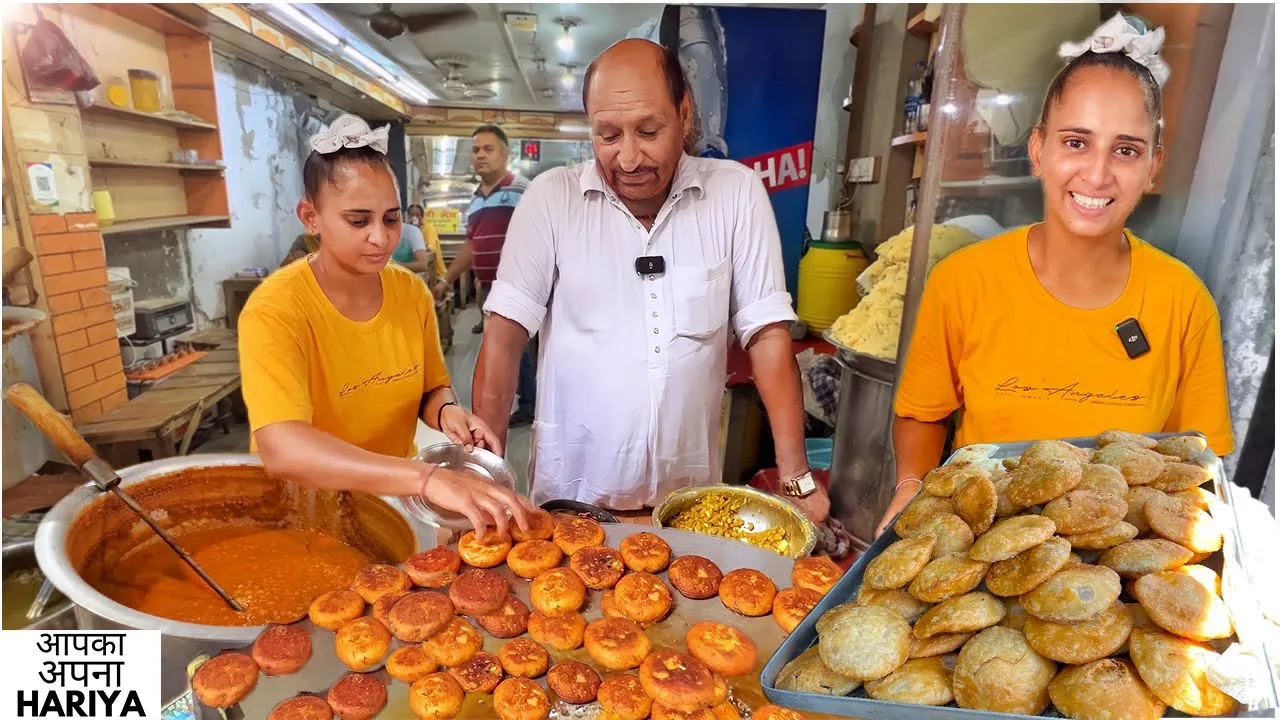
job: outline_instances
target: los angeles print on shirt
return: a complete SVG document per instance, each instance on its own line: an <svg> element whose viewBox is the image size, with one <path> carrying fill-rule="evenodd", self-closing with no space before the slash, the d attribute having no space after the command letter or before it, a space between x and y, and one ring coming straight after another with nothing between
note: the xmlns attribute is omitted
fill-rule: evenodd
<svg viewBox="0 0 1280 720"><path fill-rule="evenodd" d="M1086 385L1079 381L1057 382L1032 382L1014 375L997 383L994 388L996 394L1002 397L1028 401L1074 403L1072 404L1119 407L1141 407L1147 405L1148 395L1128 391L1124 388Z"/></svg>
<svg viewBox="0 0 1280 720"><path fill-rule="evenodd" d="M351 395L370 388L381 387L420 376L422 368L420 363L389 374L380 370L364 380L352 383L343 383L338 393L340 398L346 398Z"/></svg>

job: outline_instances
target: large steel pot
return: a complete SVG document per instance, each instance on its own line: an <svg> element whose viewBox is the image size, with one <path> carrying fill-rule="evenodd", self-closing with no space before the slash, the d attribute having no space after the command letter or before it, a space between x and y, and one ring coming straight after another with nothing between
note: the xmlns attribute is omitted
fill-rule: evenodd
<svg viewBox="0 0 1280 720"><path fill-rule="evenodd" d="M850 533L858 550L864 552L874 539L874 530L893 497L895 468L891 434L896 366L894 362L859 353L843 345L828 330L823 337L838 348L836 356L841 367L835 438L829 484L833 515L843 523Z"/></svg>
<svg viewBox="0 0 1280 720"><path fill-rule="evenodd" d="M408 515L398 499L307 490L267 477L256 454L207 454L144 463L119 471L124 486L168 530L225 525L298 526L321 528L381 561L401 563L412 553L436 546L435 530ZM97 592L88 581L120 561L127 552L159 539L114 496L104 496L91 484L74 491L50 510L38 528L35 539L36 556L41 569L59 591L75 604L75 615L81 629L142 629L162 632L162 697L166 703L187 690L187 664L197 655L250 645L262 628L200 625L153 616L122 605Z"/></svg>

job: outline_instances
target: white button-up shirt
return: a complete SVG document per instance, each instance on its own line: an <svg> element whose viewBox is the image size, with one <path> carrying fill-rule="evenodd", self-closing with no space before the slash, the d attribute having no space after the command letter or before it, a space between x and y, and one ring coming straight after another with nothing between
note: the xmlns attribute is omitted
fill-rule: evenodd
<svg viewBox="0 0 1280 720"><path fill-rule="evenodd" d="M653 505L669 492L688 485L719 483L719 430L730 329L744 347L763 326L796 319L785 285L778 229L766 189L752 169L733 161L683 156L668 197L649 231L637 221L601 178L594 162L548 171L533 180L512 217L496 279L483 309L518 322L532 335L541 332L530 478L536 503L563 497L625 511ZM638 257L662 256L666 271L642 276L635 271Z"/></svg>

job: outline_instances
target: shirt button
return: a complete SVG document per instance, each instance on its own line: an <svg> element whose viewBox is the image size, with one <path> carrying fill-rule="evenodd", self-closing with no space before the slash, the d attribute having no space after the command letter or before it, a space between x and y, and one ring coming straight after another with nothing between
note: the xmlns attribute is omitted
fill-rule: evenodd
<svg viewBox="0 0 1280 720"><path fill-rule="evenodd" d="M651 313L651 316L656 318L658 315L659 314L655 311Z"/></svg>
<svg viewBox="0 0 1280 720"><path fill-rule="evenodd" d="M650 295L651 299L656 299L656 294L651 293Z"/></svg>
<svg viewBox="0 0 1280 720"><path fill-rule="evenodd" d="M658 328L654 328L653 330L653 334L657 334L659 333L659 329Z"/></svg>
<svg viewBox="0 0 1280 720"><path fill-rule="evenodd" d="M656 346L654 348L654 352L656 353L660 353L660 348Z"/></svg>
<svg viewBox="0 0 1280 720"><path fill-rule="evenodd" d="M652 282L653 281L655 280L655 276L654 275L650 275L648 279Z"/></svg>

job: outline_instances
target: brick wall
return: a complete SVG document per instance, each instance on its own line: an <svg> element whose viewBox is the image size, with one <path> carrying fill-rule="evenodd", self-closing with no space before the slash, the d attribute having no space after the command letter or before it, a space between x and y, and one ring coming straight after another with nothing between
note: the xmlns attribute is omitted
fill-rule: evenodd
<svg viewBox="0 0 1280 720"><path fill-rule="evenodd" d="M94 213L76 213L67 215L43 214L30 216L37 256L44 282L45 300L50 313L58 360L73 420L80 425L127 402L126 385L107 282L104 245Z"/></svg>

